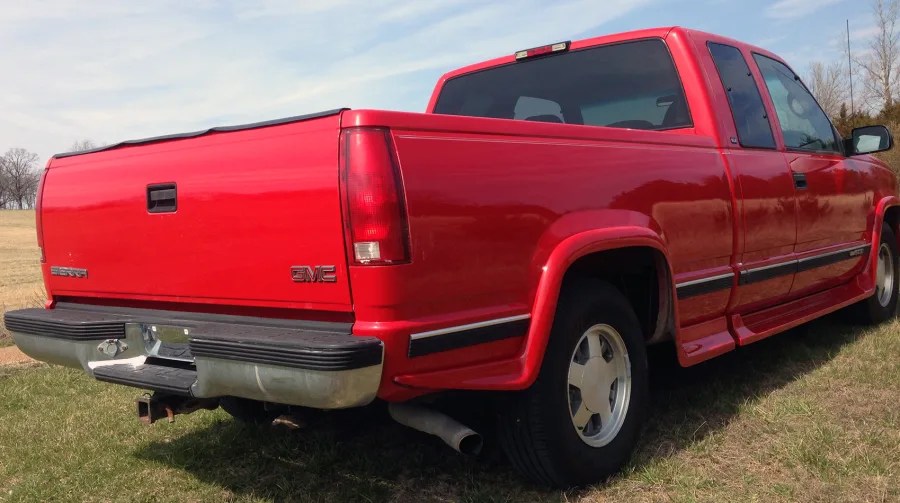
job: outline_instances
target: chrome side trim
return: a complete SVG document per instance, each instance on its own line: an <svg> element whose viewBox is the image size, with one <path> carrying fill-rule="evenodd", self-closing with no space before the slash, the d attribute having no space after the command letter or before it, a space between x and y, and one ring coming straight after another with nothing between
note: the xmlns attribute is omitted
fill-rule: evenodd
<svg viewBox="0 0 900 503"><path fill-rule="evenodd" d="M750 274L757 273L774 269L781 268L798 263L800 261L797 259L792 259L785 261L776 263L765 266L758 267L746 269L741 271L741 274Z"/></svg>
<svg viewBox="0 0 900 503"><path fill-rule="evenodd" d="M701 295L731 288L735 274L732 272L693 280L680 283L676 285L676 292L679 299L683 299Z"/></svg>
<svg viewBox="0 0 900 503"><path fill-rule="evenodd" d="M462 325L429 331L419 333L411 334L410 340L418 340L441 335L481 328L512 322L530 319L530 314L514 316Z"/></svg>
<svg viewBox="0 0 900 503"><path fill-rule="evenodd" d="M741 270L739 277L739 285L745 285L764 281L789 274L794 274L797 269L798 259L790 259L790 260L755 268Z"/></svg>
<svg viewBox="0 0 900 503"><path fill-rule="evenodd" d="M527 335L530 325L530 315L526 314L485 321L413 334L409 337L408 356L412 358L484 344Z"/></svg>
<svg viewBox="0 0 900 503"><path fill-rule="evenodd" d="M732 273L728 273L715 276L707 277L689 281L684 282L676 284L676 288L681 288L714 281L733 277L735 273L731 272Z"/></svg>

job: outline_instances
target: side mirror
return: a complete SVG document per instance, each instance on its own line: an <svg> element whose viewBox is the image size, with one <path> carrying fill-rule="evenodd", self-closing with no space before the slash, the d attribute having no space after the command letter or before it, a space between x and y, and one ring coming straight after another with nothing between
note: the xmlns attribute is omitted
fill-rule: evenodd
<svg viewBox="0 0 900 503"><path fill-rule="evenodd" d="M869 154L888 150L892 148L894 143L893 138L888 128L882 125L873 125L852 129L851 138L846 140L846 149L847 155L856 155Z"/></svg>

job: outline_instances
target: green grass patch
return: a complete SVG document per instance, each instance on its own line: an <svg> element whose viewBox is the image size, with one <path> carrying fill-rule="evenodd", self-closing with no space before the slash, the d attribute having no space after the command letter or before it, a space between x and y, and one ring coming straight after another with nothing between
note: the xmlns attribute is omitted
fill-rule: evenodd
<svg viewBox="0 0 900 503"><path fill-rule="evenodd" d="M0 367L0 501L469 501L900 501L900 381L900 324L892 323L872 330L846 326L831 316L802 329L770 339L696 367L683 369L674 364L671 348L656 348L651 353L653 408L638 451L623 473L601 486L573 491L549 491L529 485L514 474L491 439L490 422L478 425L489 437L484 457L472 460L455 454L437 440L390 422L382 406L326 414L301 430L249 427L235 422L222 411L203 411L144 428L134 416L133 399L141 393L137 390L100 383L75 370L47 366Z"/></svg>

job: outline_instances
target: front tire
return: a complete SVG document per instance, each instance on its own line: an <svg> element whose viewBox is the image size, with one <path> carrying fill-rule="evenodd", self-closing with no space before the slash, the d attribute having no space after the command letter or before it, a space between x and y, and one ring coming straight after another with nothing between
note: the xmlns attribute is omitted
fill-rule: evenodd
<svg viewBox="0 0 900 503"><path fill-rule="evenodd" d="M639 323L629 303L615 287L602 281L581 281L567 287L562 293L539 376L530 388L515 395L500 409L498 429L501 443L514 467L528 478L539 484L557 487L569 487L598 482L616 473L629 458L636 443L648 406L646 349Z"/></svg>
<svg viewBox="0 0 900 503"><path fill-rule="evenodd" d="M898 266L900 262L898 258L898 247L895 234L886 222L883 226L877 252L875 288L875 293L867 299L853 306L855 318L863 324L873 325L881 323L896 316L900 287L900 274L898 274Z"/></svg>

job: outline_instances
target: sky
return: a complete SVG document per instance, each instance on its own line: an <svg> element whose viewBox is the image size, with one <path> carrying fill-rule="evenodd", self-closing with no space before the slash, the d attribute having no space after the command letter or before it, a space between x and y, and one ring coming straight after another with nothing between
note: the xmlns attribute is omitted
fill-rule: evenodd
<svg viewBox="0 0 900 503"><path fill-rule="evenodd" d="M874 29L869 0L405 0L235 0L115 1L93 0L0 1L0 154L13 146L37 152L43 164L50 155L68 150L75 141L85 139L104 143L310 113L340 107L423 111L438 77L451 69L534 46L642 28L678 25L724 35L761 46L782 56L803 76L812 61L830 62L844 57L841 45L846 43L845 21L849 19L853 50L862 50Z"/></svg>

